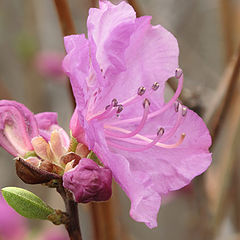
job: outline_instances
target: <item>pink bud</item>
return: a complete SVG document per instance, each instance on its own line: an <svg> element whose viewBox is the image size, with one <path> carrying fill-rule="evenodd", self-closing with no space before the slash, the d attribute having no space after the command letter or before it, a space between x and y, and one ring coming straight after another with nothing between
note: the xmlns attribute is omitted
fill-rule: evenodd
<svg viewBox="0 0 240 240"><path fill-rule="evenodd" d="M92 159L83 158L76 167L69 171L64 173L63 178L63 183L64 187L71 191L74 195L76 202L86 203L92 201L104 201L108 200L111 196L112 192L111 186L112 182L112 174L110 169L97 165Z"/></svg>
<svg viewBox="0 0 240 240"><path fill-rule="evenodd" d="M64 82L66 78L63 77L65 76L62 67L62 62L64 55L61 53L57 52L53 52L47 51L49 52L41 52L36 55L35 62L35 66L38 71L42 76L46 77L50 77L51 79L59 81Z"/></svg>
<svg viewBox="0 0 240 240"><path fill-rule="evenodd" d="M31 142L32 138L38 135L38 130L37 123L32 112L23 105L14 101L2 100L0 102L0 146L1 146L12 155L16 156L18 155L23 156L29 151L33 150Z"/></svg>
<svg viewBox="0 0 240 240"><path fill-rule="evenodd" d="M45 140L50 141L51 135L52 132L56 130L58 131L61 137L62 144L63 144L65 148L68 148L70 143L69 137L67 133L58 125L57 116L58 118L57 113L53 112L44 112L36 114L35 113L35 117L38 125L39 131L39 133Z"/></svg>
<svg viewBox="0 0 240 240"><path fill-rule="evenodd" d="M82 144L88 145L85 142L85 132L83 128L80 124L80 122L78 116L77 107L74 112L70 121L70 128L72 132L73 137L76 138L79 143L84 143Z"/></svg>

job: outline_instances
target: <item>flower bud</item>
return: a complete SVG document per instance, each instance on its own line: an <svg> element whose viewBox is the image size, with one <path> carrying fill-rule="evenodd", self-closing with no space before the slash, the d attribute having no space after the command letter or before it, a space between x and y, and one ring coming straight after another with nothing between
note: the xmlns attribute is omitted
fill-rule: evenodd
<svg viewBox="0 0 240 240"><path fill-rule="evenodd" d="M53 172L47 171L50 170L55 170L52 166L49 170L49 166L46 166L46 161L43 162L35 157L31 157L27 159L26 160L19 157L15 159L16 172L19 178L24 182L28 184L33 184L46 183L54 179L59 179L62 177L57 174Z"/></svg>
<svg viewBox="0 0 240 240"><path fill-rule="evenodd" d="M41 52L37 53L35 60L35 66L38 71L42 76L47 77L53 80L60 82L64 82L65 80L63 71L62 66L62 61L64 56L63 54L59 52L54 52L48 51L46 52Z"/></svg>
<svg viewBox="0 0 240 240"><path fill-rule="evenodd" d="M64 187L71 191L74 195L76 202L86 203L92 201L104 201L108 200L111 196L112 192L111 186L112 180L112 174L110 169L97 165L92 159L83 158L76 167L70 170L63 175L63 183Z"/></svg>
<svg viewBox="0 0 240 240"><path fill-rule="evenodd" d="M38 135L38 130L37 123L32 112L31 112L23 105L14 101L2 100L0 102L0 145L7 151L11 154L15 156L23 156L29 151L33 150L31 142L32 138Z"/></svg>
<svg viewBox="0 0 240 240"><path fill-rule="evenodd" d="M39 135L43 137L45 140L50 141L51 135L53 131L57 130L61 136L62 142L65 147L68 148L69 144L69 137L67 133L58 125L57 116L58 118L57 113L53 112L44 112L36 114L35 113L35 118L37 122L39 130Z"/></svg>
<svg viewBox="0 0 240 240"><path fill-rule="evenodd" d="M77 107L74 112L70 121L70 128L72 132L72 136L77 139L78 142L87 145L85 142L85 132L81 125L80 124L79 118L78 116Z"/></svg>

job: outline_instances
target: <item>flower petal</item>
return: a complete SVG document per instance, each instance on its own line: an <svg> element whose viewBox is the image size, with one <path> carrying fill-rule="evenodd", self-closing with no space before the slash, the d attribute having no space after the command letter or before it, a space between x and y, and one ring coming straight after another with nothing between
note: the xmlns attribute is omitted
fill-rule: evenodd
<svg viewBox="0 0 240 240"><path fill-rule="evenodd" d="M87 88L87 78L89 75L89 54L88 41L83 34L81 35L74 35L68 36L64 38L64 42L67 54L63 61L63 67L65 72L70 78L71 83L76 102L78 107L82 112L86 107L88 97Z"/></svg>
<svg viewBox="0 0 240 240"><path fill-rule="evenodd" d="M40 137L41 135L45 140L50 141L52 131L59 131L60 135L61 135L62 143L63 143L65 148L68 148L70 143L69 137L67 133L64 130L64 129L59 126L57 120L58 116L56 112L45 112L41 113L35 114L35 118L36 118L38 125Z"/></svg>
<svg viewBox="0 0 240 240"><path fill-rule="evenodd" d="M79 143L84 143L85 145L85 132L84 128L80 125L80 122L78 118L78 109L76 108L71 118L70 123L70 128L72 132L73 137L76 138Z"/></svg>
<svg viewBox="0 0 240 240"><path fill-rule="evenodd" d="M96 65L101 69L103 78L97 76L97 80L100 84L101 89L96 104L95 113L103 109L115 98L121 103L128 98L136 95L138 88L143 86L149 90L154 82L159 82L160 86L157 92L152 93L152 98L156 100L157 105L163 105L163 97L164 83L175 74L175 70L178 66L178 57L179 51L177 41L174 36L160 25L154 26L150 25L151 17L147 16L135 19L135 13L129 5L123 2L115 6L108 2L102 5L103 7L99 9L91 9L88 21L89 38L90 42L90 48L93 49L96 55L90 58L96 57L97 64L94 64L95 71L98 72Z"/></svg>
<svg viewBox="0 0 240 240"><path fill-rule="evenodd" d="M0 145L11 154L15 156L19 155L23 156L27 152L32 150L31 139L38 135L38 130L36 121L32 112L24 106L24 105L14 101L2 100L0 102Z"/></svg>
<svg viewBox="0 0 240 240"><path fill-rule="evenodd" d="M160 206L161 202L161 198L159 194L155 191L150 188L145 187L142 183L142 179L148 180L151 177L147 174L142 175L140 178L140 171L134 175L130 168L128 160L123 156L119 154L115 154L108 151L104 152L103 146L95 145L95 152L104 165L110 168L116 181L121 187L125 192L131 201L130 216L135 220L139 222L144 222L149 228L153 228L157 226L157 216Z"/></svg>
<svg viewBox="0 0 240 240"><path fill-rule="evenodd" d="M162 196L171 191L177 190L189 184L192 179L206 170L211 162L211 154L207 151L211 144L211 138L207 129L201 118L196 114L189 110L185 119L171 139L167 143L171 144L176 142L181 134L184 132L186 136L182 144L176 148L170 149L161 148L156 146L144 151L138 152L125 151L112 147L108 147L104 138L100 133L100 129L95 132L99 133L94 147L94 151L103 163L111 169L114 177L119 184L127 194L131 201L131 207L130 214L135 220L144 222L149 226L153 227L156 226L156 219ZM157 129L159 125L166 128L166 134L173 126L177 118L177 114L173 108L149 122L147 128ZM108 137L107 142L110 141L120 144L121 140L123 145L131 148L132 144L124 142L120 139L114 140Z"/></svg>

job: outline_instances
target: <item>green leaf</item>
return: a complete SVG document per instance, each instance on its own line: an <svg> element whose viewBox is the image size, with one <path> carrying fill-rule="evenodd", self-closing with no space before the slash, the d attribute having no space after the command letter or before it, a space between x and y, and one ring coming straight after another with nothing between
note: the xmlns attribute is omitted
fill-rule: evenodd
<svg viewBox="0 0 240 240"><path fill-rule="evenodd" d="M21 188L13 187L6 187L2 189L2 194L4 198L11 207L17 212L21 215L27 218L43 219L47 219L49 215L53 213L55 211L45 203L37 196L29 191L26 190Z"/></svg>

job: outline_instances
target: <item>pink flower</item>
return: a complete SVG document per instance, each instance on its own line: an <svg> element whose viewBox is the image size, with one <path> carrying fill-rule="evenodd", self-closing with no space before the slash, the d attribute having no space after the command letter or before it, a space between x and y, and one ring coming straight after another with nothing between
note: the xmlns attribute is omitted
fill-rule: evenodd
<svg viewBox="0 0 240 240"><path fill-rule="evenodd" d="M64 230L59 228L59 226L55 227L52 227L46 230L43 231L45 232L40 232L39 236L40 237L36 239L39 240L69 240L69 238L65 231Z"/></svg>
<svg viewBox="0 0 240 240"><path fill-rule="evenodd" d="M22 240L26 239L27 227L27 225L24 217L21 216L10 207L3 198L4 197L0 196L0 239L5 240L10 240L8 239L15 240Z"/></svg>
<svg viewBox="0 0 240 240"><path fill-rule="evenodd" d="M24 157L24 155L33 150L37 151L35 142L40 140L43 142L51 141L51 137L54 133L54 136L59 135L61 139L61 147L68 148L70 140L68 136L64 130L57 124L57 113L52 112L48 112L40 113L35 115L27 108L22 104L14 101L4 100L0 100L0 145L11 154L14 156L19 156ZM57 151L52 142L52 152ZM56 140L57 136L52 140Z"/></svg>
<svg viewBox="0 0 240 240"><path fill-rule="evenodd" d="M87 203L91 201L106 201L111 197L112 191L111 187L112 183L112 177L111 170L107 169L108 168L98 166L92 159L83 158L76 167L67 172L63 175L63 179L64 187L70 190L74 195L76 202Z"/></svg>
<svg viewBox="0 0 240 240"><path fill-rule="evenodd" d="M199 116L176 101L181 91L183 83L183 73L178 67L178 45L175 37L160 25L154 26L150 25L151 17L147 16L138 18L130 5L124 2L114 5L107 1L100 1L100 9L90 9L87 23L88 31L88 39L83 35L74 35L65 37L65 46L67 54L63 62L64 70L70 78L77 105L77 113L78 125L86 132L81 132L81 138L103 163L107 167L111 169L114 177L131 200L130 216L137 221L146 223L149 228L157 227L157 218L162 196L170 192L181 188L189 184L192 179L206 170L211 162L211 155L208 150L211 143L210 135L205 125ZM179 83L177 91L167 104L164 100L164 88L166 80L175 75Z"/></svg>
<svg viewBox="0 0 240 240"><path fill-rule="evenodd" d="M40 74L46 77L50 77L53 80L59 81L63 82L65 80L64 75L64 73L62 67L62 61L64 56L62 53L50 51L45 51L47 52L39 52L36 56L34 64L36 68Z"/></svg>
<svg viewBox="0 0 240 240"><path fill-rule="evenodd" d="M57 178L64 173L64 170L67 163L62 163L62 157L68 152L68 148L70 144L70 140L67 134L57 123L57 113L48 112L40 113L35 115L23 105L14 101L0 100L0 146L16 157L16 170L18 175L24 182L33 184L46 182L52 179Z"/></svg>
<svg viewBox="0 0 240 240"><path fill-rule="evenodd" d="M0 145L11 154L15 156L19 155L24 156L28 152L33 150L31 142L32 138L33 138L39 134L37 122L33 115L24 105L14 101L2 100L0 102Z"/></svg>

